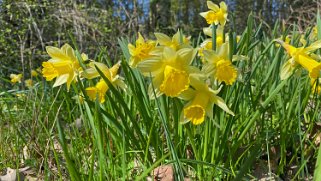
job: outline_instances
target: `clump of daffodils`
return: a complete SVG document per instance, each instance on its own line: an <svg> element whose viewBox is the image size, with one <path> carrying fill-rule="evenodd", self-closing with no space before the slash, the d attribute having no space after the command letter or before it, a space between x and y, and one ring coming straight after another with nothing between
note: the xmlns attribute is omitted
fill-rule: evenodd
<svg viewBox="0 0 321 181"><path fill-rule="evenodd" d="M223 99L218 96L219 91L214 91L206 82L208 80L213 81L218 80L227 84L230 85L236 80L237 74L237 70L227 58L228 50L223 51L223 49L228 47L223 45L222 53L219 53L210 51L204 55L208 63L206 66L206 70L200 70L191 64L195 59L197 53L197 49L191 47L183 42L176 46L176 51L171 45L167 46L163 44L159 44L151 54L151 56L137 64L137 69L141 71L143 75L153 78L149 89L154 88L154 93L150 90L151 98L155 92L158 97L163 94L170 97L176 97L186 101L188 101L185 106L181 114L181 122L184 123L191 121L195 126L204 122L206 116L213 117L212 109L213 110L214 103L231 115L235 115L234 114L225 103ZM217 58L212 60L213 57L207 55L211 53ZM212 80L211 77L215 78Z"/></svg>
<svg viewBox="0 0 321 181"><path fill-rule="evenodd" d="M227 5L223 2L217 5L208 0L207 5L210 10L201 14L211 26L204 29L204 33L211 38L207 39L201 44L201 48L194 48L190 40L192 38L185 35L179 30L172 36L158 32L154 33L156 40L149 40L145 38L139 33L134 44L129 43L127 47L130 55L129 62L130 67L137 69L145 76L152 79L149 88L149 95L154 98L162 95L180 99L186 103L181 113L181 123L190 122L195 125L203 123L206 117L213 118L213 106L216 105L229 114L234 116L234 114L228 107L224 100L218 95L222 87L225 85L229 86L234 84L237 79L238 70L229 58L232 53L229 49L224 33L224 27L227 21ZM106 100L105 97L110 85L124 89L126 88L123 78L118 74L121 63L119 62L110 67L102 63L91 60L83 53L80 60L76 57L74 49L70 45L66 44L59 48L49 46L45 49L51 58L43 64L42 74L47 81L51 81L55 79L54 87L66 84L69 91L71 84L77 80L85 81L92 78L96 84L85 88L84 95L78 95L75 99L82 99L87 96L92 101L98 101L103 104ZM192 65L196 61L202 61L204 67L200 68ZM211 49L214 40L217 48ZM214 28L217 36L212 37ZM197 58L202 56L201 60ZM196 56L198 52L200 56Z"/></svg>
<svg viewBox="0 0 321 181"><path fill-rule="evenodd" d="M32 69L30 72L30 78L24 80L24 82L22 81L23 75L22 73L18 74L10 74L10 80L11 78L10 82L14 85L15 84L19 84L17 83L21 84L24 83L24 84L27 88L32 89L35 84L35 82L38 76L40 71L39 71ZM26 74L25 76L27 76Z"/></svg>
<svg viewBox="0 0 321 181"><path fill-rule="evenodd" d="M113 86L118 87L125 89L126 87L125 83L122 81L122 77L118 76L118 71L120 67L120 62L116 63L113 67L109 68L105 64L91 60L89 60L87 55L83 53L80 60L76 57L74 49L68 44L64 44L60 49L55 47L50 46L46 47L47 52L51 58L47 61L42 63L43 68L42 73L43 77L45 77L47 81L51 81L54 79L56 79L53 87L59 86L66 83L67 85L67 90L69 90L71 83L76 81L77 75L81 79L92 79L99 78L99 79L95 86L88 87L85 89L88 96L90 100L95 101L97 98L100 103L105 103L105 95L109 88L108 83L105 81L104 76ZM136 41L136 47L139 49L143 49L139 46L144 46L144 41L141 36L140 39ZM143 57L141 51L132 60L133 64ZM99 70L103 73L104 77L100 77ZM83 95L76 96L81 98L83 103ZM85 65L83 67L82 68L81 64ZM143 48L144 51L147 50Z"/></svg>
<svg viewBox="0 0 321 181"><path fill-rule="evenodd" d="M211 26L203 29L204 33L211 38L206 39L202 44L200 48L193 48L190 42L190 37L186 36L180 31L171 36L161 33L155 33L156 40L146 40L142 41L142 37L139 33L136 41L136 48L131 44L127 45L131 53L130 62L136 58L135 50L140 46L137 42L156 42L153 47L145 48L143 53L137 64L130 63L132 68L136 68L144 75L152 79L149 89L149 93L151 97L163 95L181 99L186 102L181 114L181 123L190 122L195 125L201 124L207 116L213 118L213 108L214 104L221 108L230 115L235 115L228 107L222 98L218 96L220 89L214 91L213 87L220 85L233 85L237 78L238 71L229 58L230 53L228 45L225 41L228 40L224 35L224 26L227 20L227 5L222 1L219 6L209 1L207 3L210 11L201 14ZM212 49L212 33L214 25L216 33L215 39L217 47L216 51ZM200 61L197 57L197 52L203 63L203 68L199 69L198 67L193 66L193 62Z"/></svg>

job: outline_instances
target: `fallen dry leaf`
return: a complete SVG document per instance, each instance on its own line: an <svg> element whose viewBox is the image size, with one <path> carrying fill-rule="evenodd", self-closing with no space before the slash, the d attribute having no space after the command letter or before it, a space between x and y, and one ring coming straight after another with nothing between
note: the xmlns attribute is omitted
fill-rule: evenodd
<svg viewBox="0 0 321 181"><path fill-rule="evenodd" d="M171 165L167 165L163 166L160 166L154 169L153 172L153 177L155 181L174 181L174 173L173 169Z"/></svg>
<svg viewBox="0 0 321 181"><path fill-rule="evenodd" d="M0 176L0 181L19 181L17 180L23 181L24 179L24 173L23 175L22 170L19 169L19 170L8 168L7 167L7 171L6 175L2 176Z"/></svg>
<svg viewBox="0 0 321 181"><path fill-rule="evenodd" d="M148 180L161 181L174 181L174 173L173 166L171 165L163 165L158 167L153 170L152 175L153 179L149 177ZM184 180L185 181L190 181L190 178L185 177Z"/></svg>

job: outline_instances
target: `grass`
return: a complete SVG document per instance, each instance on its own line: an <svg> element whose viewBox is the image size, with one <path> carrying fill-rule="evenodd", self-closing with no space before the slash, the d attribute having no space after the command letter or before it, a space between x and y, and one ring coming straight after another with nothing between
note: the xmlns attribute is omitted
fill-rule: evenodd
<svg viewBox="0 0 321 181"><path fill-rule="evenodd" d="M34 172L33 176L49 180L142 180L151 175L152 170L161 165L172 165L175 171L175 178L182 181L186 176L194 180L245 180L275 175L277 178L299 180L313 177L314 170L315 181L320 179L320 172L314 169L317 158L320 166L320 150L317 141L320 137L320 95L311 93L310 81L305 71L298 72L283 82L279 77L280 69L287 56L282 47L276 47L272 40L282 35L292 34L292 44L296 46L299 42L298 33L295 27L279 33L279 23L275 25L273 32L268 33L249 16L247 27L241 36L240 42L236 43L236 34L231 30L229 43L235 54L247 56L249 60L236 62L239 72L239 77L236 83L231 86L224 86L219 96L223 98L235 114L234 118L215 106L213 118L207 118L205 122L198 126L179 123L184 101L164 96L152 100L148 95L148 87L150 80L143 77L139 71L128 66L129 53L127 47L128 39L118 39L123 53L121 67L128 88L125 92L112 86L107 78L100 72L110 88L106 96L106 102L101 104L97 101L89 101L84 89L95 82L78 80L72 87L71 91L67 92L66 87L52 88L51 82L39 81L32 89L26 90L13 89L9 90L1 90L0 96L0 144L0 171L7 167L16 168L30 166ZM112 63L104 49L97 49L95 60L111 65ZM83 94L86 101L82 104L73 96Z"/></svg>

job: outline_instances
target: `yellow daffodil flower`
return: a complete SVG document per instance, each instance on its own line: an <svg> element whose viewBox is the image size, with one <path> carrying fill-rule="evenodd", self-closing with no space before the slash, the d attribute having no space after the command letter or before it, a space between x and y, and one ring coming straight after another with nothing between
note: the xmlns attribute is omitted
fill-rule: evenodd
<svg viewBox="0 0 321 181"><path fill-rule="evenodd" d="M290 44L292 39L292 36L291 35L286 35L284 38L282 37L277 38L283 41L283 39L285 43ZM299 42L304 46L305 46L307 42L304 38L304 36L299 35L295 37L300 37L299 38ZM276 44L276 47L280 47L280 44ZM297 38L293 38L295 39Z"/></svg>
<svg viewBox="0 0 321 181"><path fill-rule="evenodd" d="M225 41L223 41L224 37L224 30L222 26L218 26L216 30L216 45L219 49L221 47L224 42L228 42L229 41L229 37L227 33L225 35ZM198 53L199 56L202 57L202 61L204 61L203 55L204 57L203 51L206 50L211 50L212 48L212 38L206 38L201 44ZM210 27L203 28L203 30L204 34L210 37L212 37L212 25L208 26ZM240 39L240 38L239 34L236 38L236 42L238 43Z"/></svg>
<svg viewBox="0 0 321 181"><path fill-rule="evenodd" d="M281 73L280 74L281 80L287 79L288 77L292 75L293 72L298 65L300 65L307 70L308 70L310 78L312 79L316 79L320 76L321 64L321 63L311 58L317 56L312 53L312 52L320 48L321 48L321 41L317 41L311 44L310 46L306 47L301 47L297 48L292 46L291 45L280 40L276 40L276 42L280 43L285 49L291 58L289 60L285 62L281 69Z"/></svg>
<svg viewBox="0 0 321 181"><path fill-rule="evenodd" d="M224 27L219 25L218 27L217 25L216 32L217 46L221 46L224 42L223 43ZM210 27L203 28L203 30L204 34L210 37L212 37L212 25L208 26ZM225 35L225 42L228 42L229 41L229 37L227 32ZM241 37L242 36L238 35L236 37L236 42L238 43Z"/></svg>
<svg viewBox="0 0 321 181"><path fill-rule="evenodd" d="M86 92L90 99L92 100L96 100L97 96L100 103L104 103L105 101L105 95L108 89L108 86L106 82L102 79L100 79L98 83L93 87L90 87L86 88Z"/></svg>
<svg viewBox="0 0 321 181"><path fill-rule="evenodd" d="M83 104L85 100L84 97L84 95L83 94L79 94L74 96L71 98L75 100L80 104Z"/></svg>
<svg viewBox="0 0 321 181"><path fill-rule="evenodd" d="M38 76L38 72L35 70L31 70L31 76L33 77L37 77Z"/></svg>
<svg viewBox="0 0 321 181"><path fill-rule="evenodd" d="M205 82L192 77L191 75L191 85L194 89L190 88L182 93L179 97L185 100L189 101L185 106L181 115L181 122L184 123L191 121L193 125L198 125L204 122L205 118L206 115L212 118L213 116L213 108L214 104L215 104L229 114L234 116L234 114L228 107L224 101L221 97L217 96L220 90L216 90L216 91L209 88L207 84L203 83Z"/></svg>
<svg viewBox="0 0 321 181"><path fill-rule="evenodd" d="M189 75L191 72L195 72L197 68L190 65L194 58L196 54L196 50L192 48L184 48L176 51L172 48L168 47L164 47L161 55L151 57L151 58L139 63L137 67L145 76L149 76L151 74L153 83L157 96L163 94L163 93L167 96L176 97L184 90L188 89L190 80L189 79Z"/></svg>
<svg viewBox="0 0 321 181"><path fill-rule="evenodd" d="M213 24L217 25L219 24L223 26L226 24L228 14L227 11L227 4L226 6L225 2L220 2L220 7L212 2L211 1L207 1L207 6L210 10L209 11L200 13L201 16L205 18L208 24Z"/></svg>
<svg viewBox="0 0 321 181"><path fill-rule="evenodd" d="M92 62L91 64L91 68L85 70L82 75L86 78L88 79L92 79L100 76L95 66L96 66L103 72L106 77L112 84L112 85L117 86L124 89L126 88L126 86L122 79L118 74L118 71L120 66L120 62L116 63L112 68L108 68L105 64L97 62ZM101 78L97 84L95 86L86 88L86 92L90 99L95 100L96 100L97 96L100 103L104 103L105 101L105 95L109 88L107 83L105 82L103 78Z"/></svg>
<svg viewBox="0 0 321 181"><path fill-rule="evenodd" d="M19 93L14 94L19 98L22 99L26 98L26 94L23 92Z"/></svg>
<svg viewBox="0 0 321 181"><path fill-rule="evenodd" d="M173 48L174 50L178 50L182 48L191 48L190 41L190 37L186 37L185 35L181 34L182 33L178 30L179 31L175 34L174 34L172 38L162 33L154 33L157 39L157 41L161 46L165 46Z"/></svg>
<svg viewBox="0 0 321 181"><path fill-rule="evenodd" d="M228 85L232 85L236 80L237 76L237 69L233 66L231 61L229 59L228 43L224 43L218 50L217 54L212 50L204 50L204 58L206 62L204 65L202 70L211 78L220 82L224 82Z"/></svg>
<svg viewBox="0 0 321 181"><path fill-rule="evenodd" d="M33 84L33 83L32 79L29 79L25 80L25 83L26 87L30 88L28 89L32 88Z"/></svg>
<svg viewBox="0 0 321 181"><path fill-rule="evenodd" d="M36 70L36 72L42 72L42 67L38 67Z"/></svg>
<svg viewBox="0 0 321 181"><path fill-rule="evenodd" d="M11 83L15 84L14 83L20 82L19 83L21 82L22 74L10 74L11 82Z"/></svg>
<svg viewBox="0 0 321 181"><path fill-rule="evenodd" d="M43 67L42 72L43 76L45 77L47 81L50 81L56 78L56 80L53 86L54 87L59 86L65 83L67 83L67 90L69 90L71 84L74 79L81 69L78 61L76 57L73 48L68 44L64 44L60 49L55 47L49 46L45 47L47 52L51 58L51 59L46 62L41 63ZM82 53L82 57L86 58L87 57L83 54Z"/></svg>
<svg viewBox="0 0 321 181"><path fill-rule="evenodd" d="M84 99L83 95L78 95L77 98L80 104L83 104L84 103Z"/></svg>
<svg viewBox="0 0 321 181"><path fill-rule="evenodd" d="M218 42L222 44L223 42L223 36L224 30L223 26L217 26L216 31L216 38L220 40ZM204 34L210 37L212 37L212 25L211 25L208 27L203 28L203 30ZM225 37L228 38L228 36ZM227 38L226 40L228 40Z"/></svg>
<svg viewBox="0 0 321 181"><path fill-rule="evenodd" d="M204 63L205 62L203 56L204 58L204 54L203 51L206 50L211 50L212 48L212 41L211 39L207 39L203 41L200 46L198 50L198 56L202 58L202 62Z"/></svg>
<svg viewBox="0 0 321 181"><path fill-rule="evenodd" d="M198 51L198 55L201 57L203 57L204 56L203 51L206 50L211 50L212 48L212 38L207 38L209 39L206 39L202 42ZM223 28L222 26L218 26L218 28L216 30L216 46L219 47L224 43L223 38ZM204 34L210 37L212 37L212 26L208 26L210 27L203 28L203 30ZM225 41L228 41L228 36L226 36Z"/></svg>
<svg viewBox="0 0 321 181"><path fill-rule="evenodd" d="M138 34L138 38L135 43L135 47L133 44L128 44L128 46L129 52L131 56L130 59L130 63L129 63L131 67L136 67L137 63L145 59L150 56L150 52L155 48L156 42L154 41L149 40L145 41L143 37L139 32Z"/></svg>

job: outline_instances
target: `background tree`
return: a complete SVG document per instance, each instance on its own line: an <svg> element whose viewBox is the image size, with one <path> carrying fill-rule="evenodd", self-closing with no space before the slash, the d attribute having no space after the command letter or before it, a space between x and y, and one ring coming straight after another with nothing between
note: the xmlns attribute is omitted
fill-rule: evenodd
<svg viewBox="0 0 321 181"><path fill-rule="evenodd" d="M0 3L0 72L2 76L2 80L8 79L10 73L23 73L25 78L29 76L30 70L40 66L41 62L45 60L44 56L45 46L49 45L60 46L67 42L72 43L71 39L75 40L80 50L91 54L97 48L104 48L109 52L110 58L117 59L117 38L122 36L135 37L139 31L146 37L154 38L152 32L159 31L164 33L173 34L177 29L181 29L187 34L197 37L206 23L200 16L199 13L207 10L206 0L135 0L131 1L123 0L59 0L55 1L49 0L2 0ZM315 15L321 3L316 0L307 1L301 0L294 1L290 0L226 0L230 11L230 20L229 27L235 27L237 32L241 33L244 29L247 16L252 11L254 17L264 22L263 28L271 31L271 26L279 19L283 21L283 24L288 24L297 23L301 28L301 32L306 27L315 23ZM1 86L12 86L8 81L1 81ZM219 3L219 0L214 0L215 3Z"/></svg>

